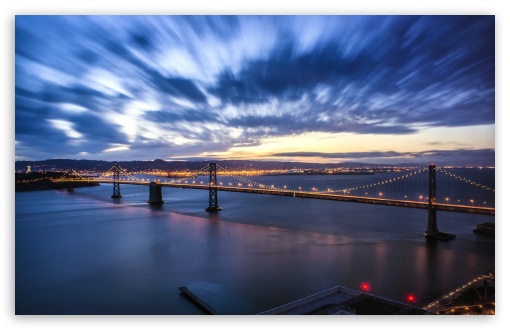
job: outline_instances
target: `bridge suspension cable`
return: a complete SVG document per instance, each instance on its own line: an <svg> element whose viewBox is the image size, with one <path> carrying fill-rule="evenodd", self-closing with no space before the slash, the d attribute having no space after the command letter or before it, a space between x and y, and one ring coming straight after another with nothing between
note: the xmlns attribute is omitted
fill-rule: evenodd
<svg viewBox="0 0 510 330"><path fill-rule="evenodd" d="M489 187L485 185L481 184L457 175L449 172L443 169L438 167L437 170L453 178L480 188L483 189L490 191L495 192L495 188Z"/></svg>
<svg viewBox="0 0 510 330"><path fill-rule="evenodd" d="M353 196L361 196L366 197L369 195L381 198L382 195L389 196L400 199L412 199L406 195L411 195L411 189L416 190L416 186L421 185L420 190L421 193L416 193L415 200L425 201L427 198L422 196L426 195L427 187L427 180L421 180L420 184L410 182L413 178L422 173L428 171L428 167L394 177L376 182L355 187L336 189L317 190L317 188L312 188L309 190L302 190L300 186L299 192L319 194L343 194ZM226 176L233 178L244 183L248 184L248 187L253 187L261 189L266 189L290 192L298 192L298 190L287 188L287 184L280 187L273 184L268 184L260 183L239 175L233 174L227 174ZM398 193L385 191L381 193L380 189L383 185L387 187L398 181L406 181L406 186L403 192ZM365 190L365 193L353 194L352 192ZM220 168L227 173L228 173L228 169L218 166Z"/></svg>
<svg viewBox="0 0 510 330"><path fill-rule="evenodd" d="M85 179L85 177L84 177L73 169L71 168L66 172L59 178L56 180L62 180L66 178L72 179L68 177L70 176L68 175L72 175L76 176L81 179Z"/></svg>
<svg viewBox="0 0 510 330"><path fill-rule="evenodd" d="M231 177L237 180L244 182L248 184L248 187L254 187L263 189L267 189L285 191L293 191L286 188L277 187L273 184L271 185L259 183L252 180L248 179L245 177L233 174L228 174L225 176ZM227 173L228 173L228 169L225 168L219 165L217 167L223 170Z"/></svg>
<svg viewBox="0 0 510 330"><path fill-rule="evenodd" d="M209 164L206 165L199 170L195 170L188 173L190 173L190 177L174 178L172 178L171 182L174 183L181 183L186 180L192 179L194 175L195 177L202 176L208 175L209 168Z"/></svg>
<svg viewBox="0 0 510 330"><path fill-rule="evenodd" d="M117 166L120 172L119 174L122 174L131 179L137 181L140 179L131 174L127 172L128 171L124 169L119 166ZM114 165L107 171L103 173L100 177L101 178L102 178L114 175L114 169L117 167Z"/></svg>
<svg viewBox="0 0 510 330"><path fill-rule="evenodd" d="M346 188L334 190L321 191L321 192L328 193L337 193L341 192L346 193L350 193L353 191L365 189L378 186L394 183L401 180L408 179L414 176L422 173L429 170L427 169L429 168L422 168L424 169L416 170L413 172L405 174L403 174L393 178L382 180L382 181L364 185L356 187L350 188Z"/></svg>
<svg viewBox="0 0 510 330"><path fill-rule="evenodd" d="M495 189L490 186L490 184L483 184L470 179L468 179L452 171L448 171L443 168L437 170L438 180L438 201L447 204L487 207L495 207ZM490 180L490 177L484 177L484 179ZM464 171L467 169L459 169L459 171ZM476 172L471 173L476 174Z"/></svg>

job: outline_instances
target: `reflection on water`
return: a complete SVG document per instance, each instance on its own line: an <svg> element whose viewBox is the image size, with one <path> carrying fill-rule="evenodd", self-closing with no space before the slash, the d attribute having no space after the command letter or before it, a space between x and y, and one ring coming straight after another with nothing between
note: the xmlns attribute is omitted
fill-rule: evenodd
<svg viewBox="0 0 510 330"><path fill-rule="evenodd" d="M201 310L179 294L179 287L184 285L221 314L255 314L337 285L355 288L363 281L369 281L374 294L401 301L410 291L417 296L417 305L422 306L445 290L495 268L495 239L476 235L471 232L476 224L486 221L493 222L495 217L443 212L438 212L439 230L457 235L454 240L447 242L426 241L423 236L427 221L427 210L274 196L219 192L219 203L223 210L217 213L206 213L208 191L163 188L164 205L156 206L147 205L148 187L122 185L122 200L111 200L112 186L104 184L98 187L78 188L76 192L52 191L16 193L16 225L15 242L16 264L16 314L202 314ZM325 184L326 177L307 178L315 185Z"/></svg>

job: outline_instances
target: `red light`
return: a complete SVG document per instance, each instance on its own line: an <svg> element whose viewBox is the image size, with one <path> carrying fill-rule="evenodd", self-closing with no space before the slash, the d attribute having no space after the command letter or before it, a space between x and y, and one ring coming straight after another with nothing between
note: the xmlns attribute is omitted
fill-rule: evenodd
<svg viewBox="0 0 510 330"><path fill-rule="evenodd" d="M411 303L415 303L416 301L416 297L412 294L408 294L406 298L407 301Z"/></svg>
<svg viewBox="0 0 510 330"><path fill-rule="evenodd" d="M361 290L366 292L370 291L371 288L369 283L365 282L362 282L360 286Z"/></svg>

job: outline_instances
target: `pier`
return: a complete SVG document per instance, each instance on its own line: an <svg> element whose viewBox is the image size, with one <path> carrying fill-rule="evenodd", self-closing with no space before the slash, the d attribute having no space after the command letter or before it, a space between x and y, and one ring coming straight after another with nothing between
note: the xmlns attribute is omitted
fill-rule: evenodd
<svg viewBox="0 0 510 330"><path fill-rule="evenodd" d="M200 307L209 314L214 315L218 315L218 313L211 307L195 295L185 287L183 286L184 287L179 287L180 293L180 294L188 297L189 298Z"/></svg>

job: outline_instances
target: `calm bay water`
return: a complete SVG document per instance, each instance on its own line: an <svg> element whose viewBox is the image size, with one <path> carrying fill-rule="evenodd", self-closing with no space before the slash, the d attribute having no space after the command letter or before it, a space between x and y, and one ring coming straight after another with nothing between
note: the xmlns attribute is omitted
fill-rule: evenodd
<svg viewBox="0 0 510 330"><path fill-rule="evenodd" d="M455 234L456 238L447 242L429 242L423 237L427 224L427 210L264 195L218 192L219 203L223 210L215 214L205 212L208 202L208 192L199 190L163 188L164 205L158 206L148 205L148 187L121 185L122 200L111 200L112 185L104 184L98 187L79 188L73 193L62 191L47 191L15 193L16 314L203 314L188 298L179 295L179 286L186 286L221 314L255 314L337 285L358 289L361 281L369 281L374 294L402 301L409 292L417 295L417 306L424 306L434 297L483 273L495 269L495 239L474 234L472 230L478 223L495 221L495 217L438 211L438 226L441 231ZM288 184L307 188L349 187L376 179L372 176L279 176L249 178L259 182L279 185ZM488 173L474 172L485 184L494 186L494 170Z"/></svg>

